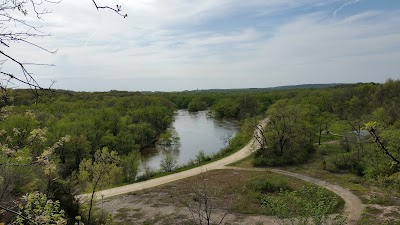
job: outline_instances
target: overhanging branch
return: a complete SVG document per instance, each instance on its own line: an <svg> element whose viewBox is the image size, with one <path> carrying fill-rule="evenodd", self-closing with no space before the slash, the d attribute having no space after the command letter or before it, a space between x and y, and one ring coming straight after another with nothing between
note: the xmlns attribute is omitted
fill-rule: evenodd
<svg viewBox="0 0 400 225"><path fill-rule="evenodd" d="M116 5L116 7L115 8L108 6L100 6L95 2L97 1L93 0L92 1L94 4L97 10L102 9L107 9L111 10L115 12L119 15L125 18L129 15L125 14L120 13L122 12L121 6L122 7L121 5Z"/></svg>
<svg viewBox="0 0 400 225"><path fill-rule="evenodd" d="M388 155L397 165L400 165L400 160L396 158L391 154L389 150L383 143L380 139L376 132L374 128L370 128L369 131L372 136L373 137L375 142L377 143L379 148L384 152L384 154Z"/></svg>

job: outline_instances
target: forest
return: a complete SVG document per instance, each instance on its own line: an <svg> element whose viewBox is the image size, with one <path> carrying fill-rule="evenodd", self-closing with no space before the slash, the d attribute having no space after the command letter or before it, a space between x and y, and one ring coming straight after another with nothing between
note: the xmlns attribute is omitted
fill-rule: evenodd
<svg viewBox="0 0 400 225"><path fill-rule="evenodd" d="M258 129L261 135L254 135L261 148L249 159L254 167L276 167L287 168L308 164L314 158L319 170L335 174L352 174L381 188L394 188L396 193L400 193L400 113L400 80L389 80L384 83L366 83L335 85L319 88L290 88L259 91L248 90L197 92L146 93L117 91L88 93L59 91L53 92L40 92L39 96L33 95L31 91L14 89L1 101L0 141L1 145L0 166L0 221L14 221L14 224L36 223L41 219L49 224L55 223L62 224L107 224L108 220L93 212L93 195L96 190L136 182L136 175L141 152L146 147L154 145L161 137L169 137L166 133L173 121L175 109L186 109L190 112L208 110L211 116L218 119L227 118L240 121L242 128L238 135L232 139L229 148L217 157L223 157L242 147L252 138L254 129ZM92 193L92 200L82 203L73 196L81 193ZM269 118L268 125L263 128L256 126L258 119Z"/></svg>

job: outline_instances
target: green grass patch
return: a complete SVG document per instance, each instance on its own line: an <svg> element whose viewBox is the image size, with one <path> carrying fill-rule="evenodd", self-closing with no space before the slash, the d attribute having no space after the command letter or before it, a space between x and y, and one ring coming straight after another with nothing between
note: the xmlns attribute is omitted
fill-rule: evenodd
<svg viewBox="0 0 400 225"><path fill-rule="evenodd" d="M330 125L329 130L331 133L336 134L342 135L344 133L351 131L352 129L350 125L344 121L336 121Z"/></svg>
<svg viewBox="0 0 400 225"><path fill-rule="evenodd" d="M253 165L253 161L255 153L252 153L252 154L245 158L233 163L227 165L227 166L238 167L246 168L250 168L254 167Z"/></svg>
<svg viewBox="0 0 400 225"><path fill-rule="evenodd" d="M321 144L325 142L329 142L338 141L342 139L342 136L341 135L327 134L322 134L321 137ZM318 136L317 139L318 141Z"/></svg>

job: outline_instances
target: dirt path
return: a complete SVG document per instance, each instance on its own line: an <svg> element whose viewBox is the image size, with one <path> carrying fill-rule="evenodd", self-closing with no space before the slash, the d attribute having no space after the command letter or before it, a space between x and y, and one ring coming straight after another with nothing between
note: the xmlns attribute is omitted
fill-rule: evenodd
<svg viewBox="0 0 400 225"><path fill-rule="evenodd" d="M223 167L226 169L244 170L253 171L269 171L280 174L300 179L317 185L329 190L333 192L342 198L345 202L345 213L347 216L347 224L357 224L357 222L361 217L362 214L365 207L359 198L348 190L340 186L333 184L329 183L326 181L313 178L302 174L294 173L278 169L268 168L269 169L261 168L251 168L229 167Z"/></svg>
<svg viewBox="0 0 400 225"><path fill-rule="evenodd" d="M125 194L150 188L197 175L210 170L223 169L252 170L260 170L264 171L269 170L269 171L297 178L320 186L332 191L345 200L345 211L348 217L348 224L355 224L361 217L364 207L364 206L359 198L346 189L337 185L331 184L325 181L317 179L300 174L285 171L277 169L265 169L249 168L225 167L227 165L247 157L256 149L258 144L254 137L245 147L233 154L222 159L205 165L181 172L158 178L123 186L96 192L96 199L112 197ZM267 124L267 118L260 123L264 126ZM86 197L89 195L86 194L77 196L81 199Z"/></svg>

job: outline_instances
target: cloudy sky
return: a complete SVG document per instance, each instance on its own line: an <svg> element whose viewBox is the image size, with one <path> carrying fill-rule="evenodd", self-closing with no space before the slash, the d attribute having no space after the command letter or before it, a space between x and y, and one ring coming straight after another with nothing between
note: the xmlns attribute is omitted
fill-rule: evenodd
<svg viewBox="0 0 400 225"><path fill-rule="evenodd" d="M41 84L45 86L52 80L56 80L55 88L86 91L128 90L133 91L172 91L220 88L257 88L297 84L316 83L383 82L389 78L400 79L400 1L396 0L195 0L109 0L105 2L122 5L123 12L129 15L125 19L109 11L97 11L90 0L63 0L59 5L48 5L53 14L45 15L41 21L28 16L27 21L43 26L42 30L52 33L51 37L31 40L43 47L53 50L58 49L57 54L50 54L28 45L18 44L13 45L12 53L24 62L55 64L55 66L28 66Z"/></svg>

